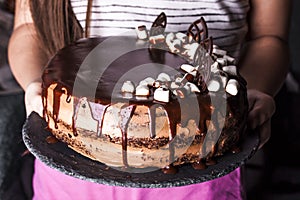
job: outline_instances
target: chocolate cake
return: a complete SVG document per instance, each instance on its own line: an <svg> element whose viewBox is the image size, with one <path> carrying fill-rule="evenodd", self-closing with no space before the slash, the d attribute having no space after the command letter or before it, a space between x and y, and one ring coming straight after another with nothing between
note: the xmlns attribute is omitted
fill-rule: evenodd
<svg viewBox="0 0 300 200"><path fill-rule="evenodd" d="M176 173L176 166L192 164L195 169L201 169L214 162L215 157L238 149L240 140L244 132L247 115L248 105L246 93L246 82L240 75L236 67L234 58L227 55L225 51L212 44L212 38L208 37L207 28L203 18L196 21L190 26L186 33L165 33L166 17L163 12L155 21L149 31L145 26L137 27L135 36L115 36L108 38L95 38L81 39L62 49L50 60L43 74L43 90L44 118L48 123L48 128L57 139L67 143L69 147L87 157L113 167L118 167L123 170L143 169L145 171L155 168L161 168L166 173Z"/></svg>

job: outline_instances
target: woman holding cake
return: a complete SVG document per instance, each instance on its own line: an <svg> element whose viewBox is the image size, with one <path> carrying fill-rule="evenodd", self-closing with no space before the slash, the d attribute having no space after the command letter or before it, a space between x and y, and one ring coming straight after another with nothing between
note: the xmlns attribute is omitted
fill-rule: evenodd
<svg viewBox="0 0 300 200"><path fill-rule="evenodd" d="M107 36L120 34L143 24L149 27L157 15L162 11L166 13L169 19L166 31L182 31L187 30L189 24L201 16L206 19L209 33L214 39L214 43L239 60L238 67L243 77L247 80L248 88L248 100L250 105L248 125L251 129L260 129L261 147L267 142L270 136L270 120L275 110L273 98L281 87L288 70L288 49L287 40L288 34L290 1L271 0L267 1L253 0L244 0L229 2L216 0L208 1L176 1L171 0L159 1L155 0L147 1L108 1L98 0L80 1L76 0L66 1L55 0L51 1L43 0L17 0L16 5L14 30L9 45L9 58L12 71L25 92L25 102L28 115L34 110L42 116L41 83L41 75L48 60L61 48L82 37ZM114 187L87 182L67 176L49 168L37 160L35 166L34 185L35 199L84 199L88 197L92 199L100 198L111 199L150 199L157 196L175 199L243 199L243 193L240 170L238 169L223 177L203 183L180 187L160 189L147 189Z"/></svg>

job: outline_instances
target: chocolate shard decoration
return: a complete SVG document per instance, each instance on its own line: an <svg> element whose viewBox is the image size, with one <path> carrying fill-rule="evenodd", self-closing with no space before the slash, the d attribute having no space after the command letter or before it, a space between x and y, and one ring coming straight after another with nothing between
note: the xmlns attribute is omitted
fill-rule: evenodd
<svg viewBox="0 0 300 200"><path fill-rule="evenodd" d="M150 36L153 36L163 34L166 27L167 22L167 18L164 12L162 12L155 20L152 25L152 26L150 30Z"/></svg>
<svg viewBox="0 0 300 200"><path fill-rule="evenodd" d="M200 42L198 41L200 38L200 30L198 26L194 23L192 23L188 29L188 30L187 34L188 38L192 38L188 40L193 40L197 42L198 43Z"/></svg>
<svg viewBox="0 0 300 200"><path fill-rule="evenodd" d="M212 59L211 58L204 50L198 49L195 54L193 60L193 65L195 66L199 66L197 71L197 75L196 78L198 81L198 85L199 87L199 82L203 80L199 80L201 74L204 81L208 81L207 80L210 75L210 71L211 71L210 67L213 63ZM197 48L203 48L201 45Z"/></svg>
<svg viewBox="0 0 300 200"><path fill-rule="evenodd" d="M206 49L207 52L211 55L212 55L213 45L213 41L212 37L209 37L205 39L200 42L200 45L205 49Z"/></svg>
<svg viewBox="0 0 300 200"><path fill-rule="evenodd" d="M201 18L192 23L188 29L187 33L188 37L192 37L192 39L196 41L196 42L200 44L201 42L202 41L208 38L208 31L206 23L203 17L201 17Z"/></svg>

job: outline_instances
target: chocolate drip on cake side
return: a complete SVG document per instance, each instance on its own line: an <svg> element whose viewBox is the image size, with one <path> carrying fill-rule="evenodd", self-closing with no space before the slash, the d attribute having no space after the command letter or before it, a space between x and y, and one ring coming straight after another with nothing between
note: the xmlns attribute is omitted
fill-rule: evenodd
<svg viewBox="0 0 300 200"><path fill-rule="evenodd" d="M62 87L58 85L53 89L53 118L55 125L56 130L58 127L57 122L58 124L58 119L60 107L60 99L63 92Z"/></svg>
<svg viewBox="0 0 300 200"><path fill-rule="evenodd" d="M62 94L61 87L60 89L56 86L54 90L53 91L53 118L55 125L56 130L58 127L57 122L58 124L58 119L60 104L60 98Z"/></svg>
<svg viewBox="0 0 300 200"><path fill-rule="evenodd" d="M44 86L44 83L42 83L42 89L43 87L42 92L42 96L43 112L43 118L46 119L47 119L47 107L48 103L47 105L48 92L47 87Z"/></svg>
<svg viewBox="0 0 300 200"><path fill-rule="evenodd" d="M177 173L178 169L173 166L171 162L175 161L175 152L174 139L176 135L177 124L179 124L181 119L181 115L179 111L178 113L173 107L177 108L180 106L178 101L173 101L172 103L164 104L159 104L153 105L148 109L149 113L150 123L150 138L155 138L156 134L156 128L155 130L156 124L155 120L156 118L156 109L160 107L162 107L165 111L168 121L170 133L169 134L169 144L168 142L169 148L169 160L170 164L166 166L162 169L163 172L167 174L173 174Z"/></svg>
<svg viewBox="0 0 300 200"><path fill-rule="evenodd" d="M128 125L134 113L136 106L134 105L123 105L120 111L119 118L120 116L119 124L122 134L122 154L123 164L125 168L127 168L129 167L128 163L127 154L127 145L128 147L127 140L127 133Z"/></svg>
<svg viewBox="0 0 300 200"><path fill-rule="evenodd" d="M99 123L101 124L98 126L97 132L97 136L100 137L102 134L102 129L104 121L104 116L106 112L106 111L110 105L106 105L103 110L101 114L101 119Z"/></svg>
<svg viewBox="0 0 300 200"><path fill-rule="evenodd" d="M176 141L173 139L176 137L176 133L177 125L180 124L181 118L181 112L173 108L180 108L180 105L176 98L174 100L170 102L167 104L163 105L163 109L164 108L167 115L169 126L170 133L169 138L169 160L170 164L163 169L163 172L168 174L172 174L177 173L177 168L174 167L172 163L175 161L175 145Z"/></svg>
<svg viewBox="0 0 300 200"><path fill-rule="evenodd" d="M42 78L43 82L42 86L43 112L43 116L45 120L49 123L50 115L47 111L48 103L47 101L48 97L48 88L53 84L57 84L53 92L53 113L52 113L56 129L58 128L57 124L59 115L60 105L60 98L63 93L67 94L66 102L70 104L73 93L73 87L80 65L91 50L102 40L96 39L98 40L80 40L58 51L56 55L51 59L43 73ZM78 135L77 134L76 129L74 122L74 116L72 119L72 127L74 136Z"/></svg>
<svg viewBox="0 0 300 200"><path fill-rule="evenodd" d="M149 112L150 126L150 138L152 138L152 139L156 137L156 127L155 129L156 125L155 121L156 117L156 110L157 106L153 105L154 106L149 107L148 112Z"/></svg>

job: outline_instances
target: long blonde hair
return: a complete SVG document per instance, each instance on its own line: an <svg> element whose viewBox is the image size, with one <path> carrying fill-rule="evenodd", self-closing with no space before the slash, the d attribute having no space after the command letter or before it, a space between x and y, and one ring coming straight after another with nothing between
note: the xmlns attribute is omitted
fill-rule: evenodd
<svg viewBox="0 0 300 200"><path fill-rule="evenodd" d="M30 7L32 15L33 21L34 21L38 36L41 46L46 52L49 57L51 57L58 50L76 40L81 37L82 37L83 31L73 12L71 5L70 0L30 0Z"/></svg>

